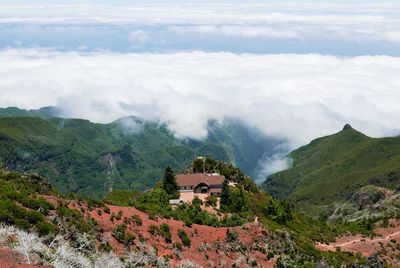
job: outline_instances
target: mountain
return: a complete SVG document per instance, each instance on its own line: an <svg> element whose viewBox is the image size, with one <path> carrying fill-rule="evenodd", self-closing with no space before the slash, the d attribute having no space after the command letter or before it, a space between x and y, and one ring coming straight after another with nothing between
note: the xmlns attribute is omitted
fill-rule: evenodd
<svg viewBox="0 0 400 268"><path fill-rule="evenodd" d="M73 192L81 195L101 198L113 189L134 189L143 190L152 187L161 177L166 166L170 165L177 171L185 169L190 161L198 156L210 156L217 159L234 163L253 176L257 168L257 160L261 158L266 154L274 154L276 150L283 141L263 136L257 131L248 127L243 122L228 120L222 124L215 122L209 122L209 137L202 141L188 139L182 140L175 137L164 125L154 122L148 122L136 117L125 117L109 124L97 124L86 120L59 118L31 117L22 110L16 110L17 113L25 113L25 117L0 117L0 160L8 169L24 172L35 172L48 177L55 188L63 193ZM14 112L14 108L3 110L3 115L5 110ZM40 114L35 110L36 115Z"/></svg>
<svg viewBox="0 0 400 268"><path fill-rule="evenodd" d="M52 106L46 106L48 107L43 107L38 109L34 109L28 110L22 109L15 107L0 108L0 116L3 117L38 117L45 118L58 117L62 117L62 112L60 108Z"/></svg>
<svg viewBox="0 0 400 268"><path fill-rule="evenodd" d="M372 185L389 189L396 189L400 182L400 137L376 138L371 138L354 129L350 125L346 125L343 130L335 134L314 140L309 144L292 152L287 156L293 159L293 164L291 168L268 177L262 186L266 191L279 198L288 198L296 203L298 207L315 214L321 212L321 208L326 209L328 205L344 202L351 199L358 189L368 185Z"/></svg>

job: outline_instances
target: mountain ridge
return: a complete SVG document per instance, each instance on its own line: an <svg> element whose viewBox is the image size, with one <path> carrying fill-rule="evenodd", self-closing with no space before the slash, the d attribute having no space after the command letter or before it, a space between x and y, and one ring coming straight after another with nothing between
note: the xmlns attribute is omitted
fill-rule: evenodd
<svg viewBox="0 0 400 268"><path fill-rule="evenodd" d="M158 122L150 122L137 117L124 117L108 124L100 124L81 119L55 118L45 118L38 116L36 112L34 117L26 116L3 116L0 109L0 162L10 169L22 172L36 172L48 177L56 188L64 193L73 192L83 195L101 198L109 191L113 189L135 189L142 190L151 188L160 177L165 166L170 165L177 170L183 170L192 159L198 156L209 156L224 161L235 163L253 177L257 168L257 161L266 153L274 153L284 141L264 136L242 122L234 120L228 120L222 123L210 122L208 127L210 135L204 140L178 139L165 125Z"/></svg>
<svg viewBox="0 0 400 268"><path fill-rule="evenodd" d="M391 189L395 189L397 184L400 180L400 137L372 138L354 129L350 125L346 125L340 132L313 140L308 144L293 151L287 156L293 159L292 167L284 171L269 176L263 184L263 189L279 198L288 198L308 211L313 211L315 207L328 205L332 202L340 202L352 195L356 189L369 185L373 185Z"/></svg>

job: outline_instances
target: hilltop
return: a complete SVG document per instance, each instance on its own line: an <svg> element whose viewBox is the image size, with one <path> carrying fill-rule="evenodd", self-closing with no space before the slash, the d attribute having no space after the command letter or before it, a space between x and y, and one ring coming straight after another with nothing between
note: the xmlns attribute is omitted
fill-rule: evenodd
<svg viewBox="0 0 400 268"><path fill-rule="evenodd" d="M160 186L145 192L132 192L130 205L120 206L108 204L114 200L122 200L118 196L120 192L115 193L104 202L80 198L63 196L56 193L46 179L35 175L22 175L1 170L0 175L0 224L0 250L7 255L0 255L0 265L8 265L11 259L19 263L28 263L37 265L24 267L40 267L44 265L63 267L70 265L77 267L129 267L136 265L150 267L201 267L210 266L240 267L244 266L261 267L313 267L317 265L334 265L351 264L355 267L371 267L377 260L342 252L322 252L315 248L315 242L325 243L334 241L335 236L351 231L369 234L362 222L350 225L329 225L293 211L288 203L278 201L262 192L256 187L245 188L251 184L241 171L221 162L214 162L219 168L224 168L229 179L235 180L237 184L229 189L229 195L235 200L238 189L243 194L239 196L243 202L241 206L226 206L220 209L207 210L207 205L196 201L173 208L168 204L168 195ZM122 192L125 198L127 192Z"/></svg>
<svg viewBox="0 0 400 268"><path fill-rule="evenodd" d="M350 125L346 125L343 130L335 134L313 140L310 144L295 150L287 156L293 160L292 167L284 171L269 176L261 187L277 198L288 198L300 208L312 214L317 215L322 212L328 213L327 217L332 213L337 203L341 204L348 202L363 207L359 200L364 200L371 203L371 199L375 199L372 204L385 197L377 187L383 188L385 192L396 190L400 181L400 137L376 138L369 137L354 129ZM368 188L360 189L366 186L377 186Z"/></svg>

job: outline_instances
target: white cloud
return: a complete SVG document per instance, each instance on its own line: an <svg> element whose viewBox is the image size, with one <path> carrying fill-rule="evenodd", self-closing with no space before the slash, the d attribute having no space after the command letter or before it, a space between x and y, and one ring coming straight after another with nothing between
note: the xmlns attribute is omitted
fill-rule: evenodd
<svg viewBox="0 0 400 268"><path fill-rule="evenodd" d="M258 165L256 183L260 183L264 182L266 178L270 175L287 169L291 167L293 160L284 156L284 155L280 154L276 154L262 159L260 159Z"/></svg>
<svg viewBox="0 0 400 268"><path fill-rule="evenodd" d="M305 143L316 137L338 131L346 122L372 136L400 134L400 58L384 56L368 56L344 58L330 56L285 54L277 55L265 55L197 52L162 54L125 54L102 52L91 53L77 52L59 52L43 50L11 50L0 51L0 106L18 106L28 108L50 105L60 105L69 116L86 118L96 122L109 122L125 115L135 115L168 123L170 129L180 136L202 138L207 134L206 127L208 119L222 120L227 117L237 117L271 135L289 139L291 148Z"/></svg>
<svg viewBox="0 0 400 268"><path fill-rule="evenodd" d="M288 30L280 29L282 30L275 29L271 27L259 26L250 26L228 25L221 26L209 25L199 25L197 26L174 26L169 28L173 31L182 34L194 33L207 34L212 34L232 36L243 37L258 37L262 38L291 39L303 39L302 35L298 32L292 30Z"/></svg>
<svg viewBox="0 0 400 268"><path fill-rule="evenodd" d="M352 51L351 46L357 45L366 50L371 50L371 46L386 45L380 50L393 55L400 54L395 45L400 44L400 3L394 3L335 3L296 3L292 2L275 3L253 3L195 4L191 3L111 5L100 4L72 5L0 5L0 33L9 47L19 40L22 44L47 46L42 41L46 39L50 47L60 45L50 38L56 34L66 41L62 44L85 45L89 43L94 47L112 49L119 46L126 40L132 42L134 48L143 48L143 43L152 44L156 51L177 51L182 45L186 49L204 49L208 51L212 48L219 51L230 51L233 41L244 40L240 45L243 51L258 51L262 48L273 46L288 48L283 51L296 51L296 47L300 47L298 51L322 51L326 53L346 54L340 50L341 46L348 46L347 51ZM216 48L209 44L214 39ZM271 44L269 40L275 40L278 44ZM290 42L296 42L297 46L290 46ZM199 33L202 38L196 38ZM129 44L125 48L129 50Z"/></svg>

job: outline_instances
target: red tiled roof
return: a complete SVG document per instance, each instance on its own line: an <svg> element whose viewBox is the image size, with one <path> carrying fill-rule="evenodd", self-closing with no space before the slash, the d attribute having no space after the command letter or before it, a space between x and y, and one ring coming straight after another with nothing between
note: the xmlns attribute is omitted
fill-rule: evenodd
<svg viewBox="0 0 400 268"><path fill-rule="evenodd" d="M202 182L208 185L220 185L224 182L225 177L221 175L206 175L201 173L198 173L194 174L181 174L177 175L177 182L179 186L195 186Z"/></svg>

